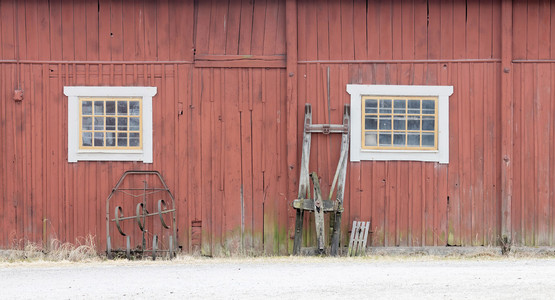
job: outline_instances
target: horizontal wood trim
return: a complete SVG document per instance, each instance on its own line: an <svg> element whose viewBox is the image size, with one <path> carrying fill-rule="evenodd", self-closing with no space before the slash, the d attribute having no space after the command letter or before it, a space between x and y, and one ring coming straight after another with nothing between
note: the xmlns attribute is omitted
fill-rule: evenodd
<svg viewBox="0 0 555 300"><path fill-rule="evenodd" d="M219 67L228 68L286 68L286 57L283 55L259 56L255 55L197 55L195 58L194 66L201 68L215 68Z"/></svg>

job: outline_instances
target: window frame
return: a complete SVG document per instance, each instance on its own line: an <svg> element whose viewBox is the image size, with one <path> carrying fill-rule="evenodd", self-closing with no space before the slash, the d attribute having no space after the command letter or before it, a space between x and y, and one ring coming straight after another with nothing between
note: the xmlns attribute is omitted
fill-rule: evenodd
<svg viewBox="0 0 555 300"><path fill-rule="evenodd" d="M64 93L68 98L68 162L87 161L141 161L144 163L153 163L153 153L152 148L153 144L152 107L152 98L157 92L157 87L141 87L101 86L64 86ZM142 149L82 149L79 147L80 143L80 97L85 98L93 97L108 98L131 98L129 97L141 98L142 120L141 119L142 143Z"/></svg>
<svg viewBox="0 0 555 300"><path fill-rule="evenodd" d="M351 141L350 160L355 163L364 160L391 161L418 161L437 162L446 164L449 163L449 97L453 92L453 86L429 86L407 85L374 85L348 84L346 89L351 97L351 120L350 137ZM366 96L415 97L437 97L437 131L437 150L411 149L364 149L362 146L362 98Z"/></svg>

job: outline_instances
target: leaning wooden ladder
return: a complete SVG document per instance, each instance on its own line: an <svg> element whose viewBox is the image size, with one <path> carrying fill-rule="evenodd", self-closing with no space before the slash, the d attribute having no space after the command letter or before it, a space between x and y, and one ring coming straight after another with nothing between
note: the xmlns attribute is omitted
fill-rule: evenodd
<svg viewBox="0 0 555 300"><path fill-rule="evenodd" d="M310 104L305 104L305 111L302 155L299 184L298 197L293 202L293 206L296 210L296 214L295 233L293 251L293 255L299 255L302 242L302 234L304 211L314 211L315 219L316 232L318 251L320 254L324 253L326 243L325 239L324 220L324 213L331 213L330 222L331 244L330 255L334 256L338 254L339 243L340 239L341 215L343 211L343 200L346 175L349 141L350 105L344 105L343 124L312 124L312 112ZM340 158L338 164L330 191L328 199L323 199L317 175L314 171L310 176L313 183L313 198L310 197L309 162L310 157L311 137L311 133L321 133L325 134L336 133L342 134ZM336 200L332 200L333 191L337 184Z"/></svg>

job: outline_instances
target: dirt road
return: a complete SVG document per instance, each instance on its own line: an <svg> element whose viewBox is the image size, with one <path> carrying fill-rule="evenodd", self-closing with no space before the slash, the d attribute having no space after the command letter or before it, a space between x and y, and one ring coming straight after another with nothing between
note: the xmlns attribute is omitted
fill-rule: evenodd
<svg viewBox="0 0 555 300"><path fill-rule="evenodd" d="M355 298L402 299L481 299L513 298L524 299L550 298L555 296L555 259L437 259L421 258L399 259L386 258L370 259L284 258L246 259L191 259L178 261L140 262L114 261L86 263L24 263L0 265L0 299L85 299L98 298L119 299L123 298L136 299L146 298L151 299L261 299L268 298L291 299L351 299Z"/></svg>

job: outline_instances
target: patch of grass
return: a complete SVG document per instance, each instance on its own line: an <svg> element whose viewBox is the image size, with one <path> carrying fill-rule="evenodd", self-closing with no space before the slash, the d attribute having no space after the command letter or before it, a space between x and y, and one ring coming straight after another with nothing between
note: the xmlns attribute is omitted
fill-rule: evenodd
<svg viewBox="0 0 555 300"><path fill-rule="evenodd" d="M76 262L99 261L104 259L104 257L98 254L94 236L89 235L83 238L77 238L75 243L64 243L56 239L51 240L47 248L43 247L43 245L27 241L15 243L17 245L23 244L23 247L13 247L13 249L0 251L0 262L20 262L25 261L29 262L38 261L67 261Z"/></svg>

